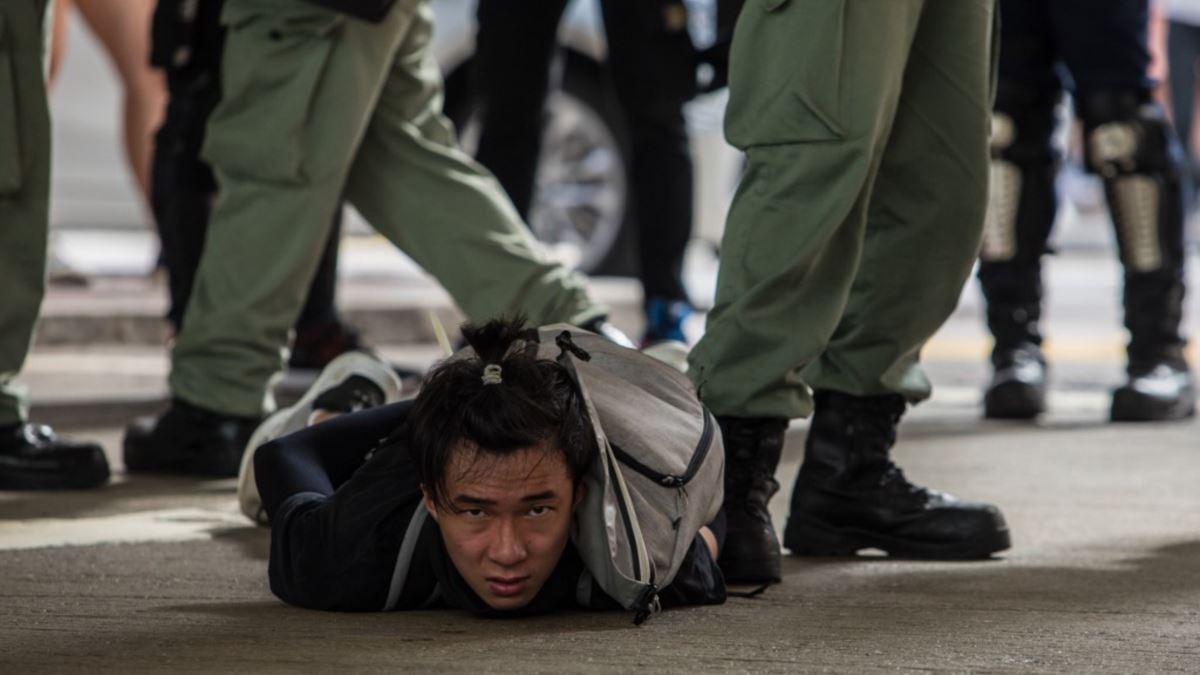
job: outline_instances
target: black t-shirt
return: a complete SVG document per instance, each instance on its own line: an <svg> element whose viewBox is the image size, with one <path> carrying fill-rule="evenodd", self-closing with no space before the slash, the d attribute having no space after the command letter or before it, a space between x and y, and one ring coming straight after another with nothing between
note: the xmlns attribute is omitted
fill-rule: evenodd
<svg viewBox="0 0 1200 675"><path fill-rule="evenodd" d="M273 526L269 570L270 588L279 598L291 604L315 609L349 611L407 610L446 607L497 616L523 615L570 608L619 609L618 605L592 581L590 591L580 589L585 567L573 545L568 546L551 576L530 605L518 611L493 611L470 589L449 560L436 522L418 511L422 496L408 452L401 442L391 442L374 451L357 471L331 495L305 491L286 497L272 515ZM724 578L698 535L673 582L659 592L664 607L724 602ZM410 527L420 527L403 585L393 583L401 546ZM273 451L286 456L290 437L277 440Z"/></svg>

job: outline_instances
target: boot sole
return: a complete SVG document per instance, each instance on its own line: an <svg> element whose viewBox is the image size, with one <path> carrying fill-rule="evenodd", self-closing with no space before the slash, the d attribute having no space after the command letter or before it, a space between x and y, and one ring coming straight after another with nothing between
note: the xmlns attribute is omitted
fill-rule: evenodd
<svg viewBox="0 0 1200 675"><path fill-rule="evenodd" d="M960 560L988 558L993 554L1010 548L1011 542L1008 529L998 529L980 533L968 539L950 543L938 542L916 542L859 530L843 529L834 529L811 521L790 519L785 531L784 544L793 555L802 556L840 557L855 556L860 550L872 548L882 550L891 557L933 560Z"/></svg>
<svg viewBox="0 0 1200 675"><path fill-rule="evenodd" d="M123 456L126 474L158 474L190 476L205 479L223 479L235 477L237 473L237 463L241 458L225 457L216 458L212 455L187 454L180 452L169 454L140 447L137 440L130 440L128 429L123 444Z"/></svg>
<svg viewBox="0 0 1200 675"><path fill-rule="evenodd" d="M1197 413L1194 394L1190 389L1173 402L1165 403L1161 400L1149 397L1132 390L1123 388L1114 391L1109 420L1116 422L1151 422L1181 420L1192 417Z"/></svg>
<svg viewBox="0 0 1200 675"><path fill-rule="evenodd" d="M725 558L719 558L718 564L727 583L738 584L749 584L776 583L782 581L781 570L781 556L770 559L741 559L729 560Z"/></svg>
<svg viewBox="0 0 1200 675"><path fill-rule="evenodd" d="M988 419L1017 420L1027 420L1035 418L1046 411L1045 392L1037 387L1019 382L1011 381L999 385L987 391L984 397L984 417Z"/></svg>
<svg viewBox="0 0 1200 675"><path fill-rule="evenodd" d="M110 472L106 458L101 453L98 457L94 457L86 469L77 467L64 471L22 469L0 463L0 490L46 490L69 489L87 489L102 486L109 480Z"/></svg>

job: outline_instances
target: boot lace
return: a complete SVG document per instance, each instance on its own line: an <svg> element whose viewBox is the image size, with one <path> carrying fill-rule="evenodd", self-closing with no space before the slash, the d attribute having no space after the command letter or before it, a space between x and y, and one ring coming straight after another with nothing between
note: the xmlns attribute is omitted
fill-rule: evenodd
<svg viewBox="0 0 1200 675"><path fill-rule="evenodd" d="M869 465L873 465L878 487L890 494L926 501L930 495L928 490L909 481L902 470L891 460L889 452L897 439L897 427L907 405L900 396L888 396L857 399L847 408L848 420L845 432L853 440L855 452Z"/></svg>

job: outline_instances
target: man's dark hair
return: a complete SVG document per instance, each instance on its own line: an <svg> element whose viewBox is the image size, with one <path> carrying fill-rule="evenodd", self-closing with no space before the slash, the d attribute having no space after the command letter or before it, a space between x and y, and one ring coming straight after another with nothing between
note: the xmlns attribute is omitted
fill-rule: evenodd
<svg viewBox="0 0 1200 675"><path fill-rule="evenodd" d="M469 324L462 326L462 335L475 354L459 354L439 364L426 376L408 419L409 450L421 482L436 503L447 506L446 469L456 449L469 448L476 452L476 460L491 455L499 457L526 448L540 448L548 452L561 452L573 481L578 484L596 452L596 443L583 401L568 371L555 361L537 358L537 331L527 328L522 317L492 320L480 326Z"/></svg>

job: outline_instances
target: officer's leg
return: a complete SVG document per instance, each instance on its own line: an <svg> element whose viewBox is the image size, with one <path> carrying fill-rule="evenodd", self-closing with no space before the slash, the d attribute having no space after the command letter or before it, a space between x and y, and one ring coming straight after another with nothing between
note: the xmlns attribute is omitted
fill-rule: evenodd
<svg viewBox="0 0 1200 675"><path fill-rule="evenodd" d="M602 4L609 47L609 63L613 74L616 91L629 128L632 154L632 205L635 210L639 248L639 275L643 286L646 327L642 342L670 339L685 341L681 325L692 311L683 282L683 263L693 221L693 168L683 107L696 91L696 57L686 26L687 12L683 4L674 0L637 1L609 0Z"/></svg>
<svg viewBox="0 0 1200 675"><path fill-rule="evenodd" d="M342 232L342 210L339 206L335 211L329 233L303 305L294 327L295 336L291 346L288 364L290 368L320 370L338 355L361 346L358 334L341 322L336 305L336 293L339 255Z"/></svg>
<svg viewBox="0 0 1200 675"><path fill-rule="evenodd" d="M995 506L960 501L909 482L888 457L905 404L928 397L930 385L918 364L919 350L953 311L976 258L985 215L989 177L987 137L991 96L989 47L992 27L992 0L926 0L907 63L898 107L870 198L864 248L844 314L819 360L805 373L815 392L816 407L806 442L805 456L793 493L784 543L794 554L851 554L863 548L878 548L898 557L983 558L1010 545L1007 526Z"/></svg>
<svg viewBox="0 0 1200 675"><path fill-rule="evenodd" d="M0 425L8 426L25 422L27 401L23 388L13 381L23 365L32 337L45 287L50 167L50 126L42 68L42 48L41 37L44 0L18 0L2 5L0 16L8 25L0 34L0 149L0 217L0 288L5 289L0 307Z"/></svg>
<svg viewBox="0 0 1200 675"><path fill-rule="evenodd" d="M1104 176L1105 190L1116 229L1120 255L1125 271L1124 301L1126 326L1131 337L1128 346L1128 383L1113 394L1112 419L1124 421L1151 421L1191 416L1195 411L1195 392L1184 355L1185 340L1180 332L1184 295L1184 160L1174 132L1159 105L1151 101L1149 91L1079 92L1079 108L1085 123L1088 168Z"/></svg>
<svg viewBox="0 0 1200 675"><path fill-rule="evenodd" d="M469 317L476 320L521 312L534 324L558 322L587 323L604 313L587 297L585 280L546 258L495 179L487 171L458 148L449 122L441 114L441 77L430 50L431 10L423 3L417 9L387 78L347 184L346 196L373 225L440 282Z"/></svg>
<svg viewBox="0 0 1200 675"><path fill-rule="evenodd" d="M1041 261L1057 209L1055 181L1059 160L1051 143L1056 121L1055 109L1063 93L1055 68L1058 46L1041 0L998 0L1001 23L998 88L992 124L989 204L980 257L979 278L985 301L987 324L995 340L991 360L994 372L984 396L984 415L996 418L1032 418L1045 409L1045 363L1040 348L1042 338L1039 329L1042 296Z"/></svg>
<svg viewBox="0 0 1200 675"><path fill-rule="evenodd" d="M1114 393L1111 415L1114 420L1145 421L1181 418L1195 413L1194 389L1184 354L1185 340L1180 333L1184 292L1184 217L1185 213L1184 160L1179 142L1161 106L1151 99L1151 82L1146 76L1149 60L1147 45L1148 0L1114 0L1108 12L1096 12L1085 0L1070 0L1055 7L1063 35L1063 53L1076 85L1078 112L1084 123L1086 167L1103 178L1125 274L1125 324L1131 336L1128 346L1128 383Z"/></svg>
<svg viewBox="0 0 1200 675"><path fill-rule="evenodd" d="M136 422L125 438L126 465L133 471L161 470L236 476L243 446L269 399L269 384L281 367L283 351L313 276L358 143L399 38L411 19L402 3L380 25L357 21L307 3L288 3L287 9L254 0L227 0L223 15L228 31L223 59L222 98L207 126L203 157L213 168L220 185L194 287L173 354L170 383L177 402L161 419Z"/></svg>
<svg viewBox="0 0 1200 675"><path fill-rule="evenodd" d="M926 0L905 71L898 109L870 199L864 249L845 311L821 358L804 373L814 389L828 389L858 396L901 394L911 403L928 398L930 386L918 364L919 350L957 306L962 284L974 264L986 211L988 180L987 138L990 119L986 112L991 99L989 53L992 1Z"/></svg>
<svg viewBox="0 0 1200 675"><path fill-rule="evenodd" d="M978 274L986 305L987 325L995 340L991 358L994 374L983 399L985 417L1022 419L1034 417L1045 410L1045 362L1040 349L1042 338L1039 328L1042 298L1041 261L1057 210L1055 182L1059 161L1051 139L1056 125L1056 109L1062 93L1057 89L1039 89L1031 82L1001 77L992 124L991 161L991 186Z"/></svg>
<svg viewBox="0 0 1200 675"><path fill-rule="evenodd" d="M690 372L703 401L718 416L726 447L725 503L729 535L719 561L728 580L747 582L780 579L780 546L766 505L779 486L774 477L788 419L808 415L813 405L801 371L820 355L844 311L863 246L868 198L900 96L903 68L923 5L921 0L879 2L814 2L748 3L738 23L730 55L730 100L726 117L726 137L747 153L747 165L726 221L715 306L708 318L706 333L689 356Z"/></svg>
<svg viewBox="0 0 1200 675"><path fill-rule="evenodd" d="M1197 67L1200 56L1200 26L1187 23L1172 21L1169 25L1168 43L1169 81L1172 119L1185 152L1185 156L1191 156L1194 111Z"/></svg>
<svg viewBox="0 0 1200 675"><path fill-rule="evenodd" d="M167 271L169 294L168 318L177 332L182 322L202 250L216 184L210 168L199 157L205 126L209 115L219 99L219 84L216 70L191 69L181 72L169 72L167 79L169 97L163 123L156 136L152 166L151 203L160 236L164 263Z"/></svg>
<svg viewBox="0 0 1200 675"><path fill-rule="evenodd" d="M58 440L47 427L26 423L27 401L24 390L14 380L24 364L44 292L50 181L50 124L44 79L42 38L46 6L45 0L8 0L0 5L0 205L0 375L0 489L89 487L104 483L110 473L102 449L93 444L76 444Z"/></svg>
<svg viewBox="0 0 1200 675"><path fill-rule="evenodd" d="M522 216L528 218L532 202L544 123L544 110L549 83L551 59L554 50L559 22L567 4L567 0L540 0L522 5L520 11L514 11L511 0L480 0L477 12L478 27L476 49L471 63L472 103L478 106L480 135L475 158L495 175Z"/></svg>
<svg viewBox="0 0 1200 675"><path fill-rule="evenodd" d="M186 32L179 30L176 4L164 0L157 10L153 46L167 73L169 96L165 118L155 140L151 202L160 235L170 291L169 319L177 331L181 324L203 248L212 203L216 194L216 182L209 165L199 158L207 122L220 97L220 67L224 30L219 21L221 0L206 0L198 5ZM296 335L289 366L318 369L342 352L359 347L357 334L343 325L337 314L335 296L340 228L340 209L296 326ZM174 62L173 57L182 53L188 56L185 62Z"/></svg>

